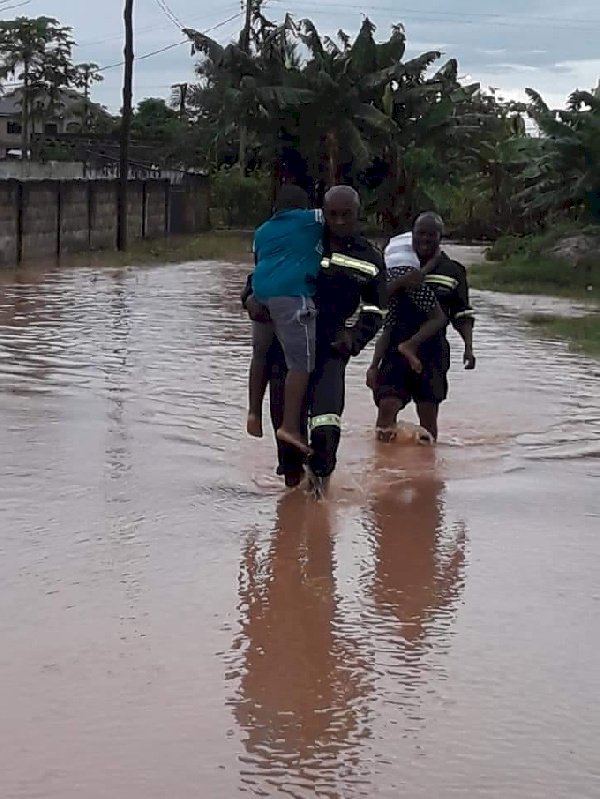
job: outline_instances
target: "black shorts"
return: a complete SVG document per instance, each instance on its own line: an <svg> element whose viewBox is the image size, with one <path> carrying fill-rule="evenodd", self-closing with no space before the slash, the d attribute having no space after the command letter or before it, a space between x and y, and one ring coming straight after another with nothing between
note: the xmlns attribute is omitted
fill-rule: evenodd
<svg viewBox="0 0 600 799"><path fill-rule="evenodd" d="M374 395L375 402L377 406L383 398L391 396L397 398L405 405L409 404L411 400L415 402L426 402L440 404L446 399L448 391L447 373L450 365L450 352L448 343L446 339L442 342L436 342L436 346L418 354L423 365L423 371L419 374L413 371L407 362L395 349L391 349L384 358L378 374Z"/></svg>

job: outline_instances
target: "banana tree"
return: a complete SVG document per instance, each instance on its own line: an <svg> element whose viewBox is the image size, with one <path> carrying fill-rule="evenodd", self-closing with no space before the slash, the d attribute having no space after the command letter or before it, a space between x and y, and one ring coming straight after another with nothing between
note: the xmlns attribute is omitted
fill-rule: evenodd
<svg viewBox="0 0 600 799"><path fill-rule="evenodd" d="M220 133L227 137L237 133L240 138L240 169L245 170L245 135L239 135L247 130L250 136L256 131L263 131L268 128L277 130L277 123L281 116L313 100L312 93L298 85L298 81L293 79L296 68L293 51L287 38L287 33L292 27L291 19L287 18L282 26L269 28L263 24L257 50L254 46L248 53L237 44L222 45L200 32L190 29L184 30L192 43L192 54L200 53L201 59L197 66L197 73L201 79L200 90L191 93L202 106L201 112L210 116Z"/></svg>
<svg viewBox="0 0 600 799"><path fill-rule="evenodd" d="M312 153L319 166L322 177L329 186L340 181L344 164L351 164L355 171L366 168L382 145L395 135L396 129L394 121L383 109L384 95L388 86L396 77L401 66L399 59L403 50L403 38L399 28L395 28L393 46L384 51L379 50L374 38L374 25L366 18L353 44L343 32L338 33L337 42L329 38L322 39L313 23L305 19L299 24L299 37L310 53L310 57L302 73L305 84L313 94L314 101L303 115L300 125L300 138L306 151Z"/></svg>
<svg viewBox="0 0 600 799"><path fill-rule="evenodd" d="M552 111L537 92L528 88L527 92L531 102L528 112L538 125L541 136L531 144L529 162L522 175L525 186L519 194L520 200L539 212L565 211L576 214L600 192L600 99L595 92L578 91L572 94L566 110Z"/></svg>

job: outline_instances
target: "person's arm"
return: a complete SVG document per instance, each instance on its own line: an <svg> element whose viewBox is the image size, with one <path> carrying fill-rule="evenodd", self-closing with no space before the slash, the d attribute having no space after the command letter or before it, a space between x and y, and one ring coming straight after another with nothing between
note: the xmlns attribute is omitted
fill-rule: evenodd
<svg viewBox="0 0 600 799"><path fill-rule="evenodd" d="M390 297L397 293L417 288L423 284L424 276L420 270L408 266L403 273L398 272L394 278L388 280L387 287L388 293Z"/></svg>
<svg viewBox="0 0 600 799"><path fill-rule="evenodd" d="M271 320L268 308L257 300L253 293L252 278L252 272L247 278L246 283L241 293L240 297L242 306L252 321L264 323L270 322Z"/></svg>
<svg viewBox="0 0 600 799"><path fill-rule="evenodd" d="M247 304L248 298L252 295L253 291L252 284L252 272L247 277L245 284L240 295L241 304L245 311L247 309Z"/></svg>
<svg viewBox="0 0 600 799"><path fill-rule="evenodd" d="M374 251L376 265L379 271L376 277L370 280L361 287L361 306L358 318L354 325L345 331L338 341L334 343L334 348L344 355L350 356L357 356L373 338L382 327L387 307L387 290L383 259L380 253Z"/></svg>
<svg viewBox="0 0 600 799"><path fill-rule="evenodd" d="M448 320L437 300L434 291L425 283L421 282L418 286L406 289L406 294L413 304L427 317L427 321L413 338L415 344L419 345L443 328L447 324ZM390 285L402 280L409 274L420 273L415 268L407 266L395 266L387 269L388 291Z"/></svg>
<svg viewBox="0 0 600 799"><path fill-rule="evenodd" d="M476 367L476 359L474 353L473 340L474 318L475 314L471 306L469 298L469 289L466 275L466 271L462 265L458 264L458 285L454 292L450 308L450 321L463 340L464 346L463 362L466 369L471 370Z"/></svg>
<svg viewBox="0 0 600 799"><path fill-rule="evenodd" d="M380 365L390 345L391 337L391 327L386 325L380 335L375 345L371 362L366 375L366 385L372 390L374 390Z"/></svg>
<svg viewBox="0 0 600 799"><path fill-rule="evenodd" d="M408 291L412 289L418 289L423 283L425 277L436 265L440 256L441 252L439 248L432 258L420 269L415 269L409 266L403 267L393 267L387 271L394 274L388 274L388 292L390 296L402 291Z"/></svg>

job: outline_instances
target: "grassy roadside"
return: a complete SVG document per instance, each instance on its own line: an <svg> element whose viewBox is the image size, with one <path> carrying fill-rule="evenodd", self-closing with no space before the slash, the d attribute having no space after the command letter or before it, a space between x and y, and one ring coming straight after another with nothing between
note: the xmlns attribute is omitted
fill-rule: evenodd
<svg viewBox="0 0 600 799"><path fill-rule="evenodd" d="M553 337L558 337L566 339L574 350L593 356L600 356L600 312L598 313L574 318L559 316L537 315L529 317L528 321L542 332Z"/></svg>
<svg viewBox="0 0 600 799"><path fill-rule="evenodd" d="M526 256L516 255L503 261L482 263L474 266L469 270L469 281L472 286L479 289L521 294L540 294L577 299L600 300L600 261L576 268L559 261L537 256Z"/></svg>
<svg viewBox="0 0 600 799"><path fill-rule="evenodd" d="M252 233L233 231L214 231L191 236L180 236L148 241L133 242L127 252L102 251L74 254L61 258L61 264L66 266L86 264L92 266L106 267L174 263L209 260L236 262L246 262L251 260Z"/></svg>
<svg viewBox="0 0 600 799"><path fill-rule="evenodd" d="M494 245L489 256L498 260L475 265L469 271L470 284L477 289L519 294L545 295L590 302L590 313L580 317L568 317L542 314L529 316L528 321L542 333L550 336L564 338L573 349L591 355L600 356L600 310L597 304L600 300L600 255L589 258L574 266L563 261L543 254L543 250L552 240L549 235L525 239L502 239ZM557 239L555 230L551 237Z"/></svg>

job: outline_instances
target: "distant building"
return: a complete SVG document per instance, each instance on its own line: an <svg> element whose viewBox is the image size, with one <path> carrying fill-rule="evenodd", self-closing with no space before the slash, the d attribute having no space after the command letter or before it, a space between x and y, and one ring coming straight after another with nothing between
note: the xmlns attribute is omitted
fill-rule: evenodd
<svg viewBox="0 0 600 799"><path fill-rule="evenodd" d="M44 120L34 113L34 118L30 123L30 133L47 134L51 135L82 132L84 124L84 99L82 95L69 89L60 91L60 101L50 115L44 115ZM0 159L8 158L12 149L20 152L22 130L21 89L0 95ZM92 108L98 108L94 104L90 104Z"/></svg>

